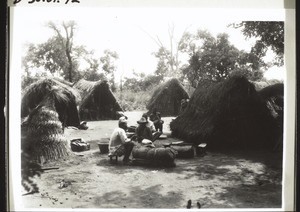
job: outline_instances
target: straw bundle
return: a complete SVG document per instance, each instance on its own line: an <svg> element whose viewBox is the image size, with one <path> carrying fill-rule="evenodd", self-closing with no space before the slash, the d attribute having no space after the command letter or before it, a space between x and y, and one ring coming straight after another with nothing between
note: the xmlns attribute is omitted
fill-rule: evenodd
<svg viewBox="0 0 300 212"><path fill-rule="evenodd" d="M69 151L67 148L67 141L63 134L62 124L59 120L59 116L55 109L55 100L49 96L42 101L42 103L31 112L28 118L25 126L25 130L26 136L22 143L22 149L26 154L30 154L32 160L41 163L45 161L57 160L57 159L68 155Z"/></svg>
<svg viewBox="0 0 300 212"><path fill-rule="evenodd" d="M97 120L118 119L117 111L123 111L121 107L117 101L109 87L108 83L106 81L102 81L92 82L84 80L81 80L73 86L82 92L83 97L79 107L79 113L82 120Z"/></svg>
<svg viewBox="0 0 300 212"><path fill-rule="evenodd" d="M162 116L175 116L179 114L181 105L181 100L183 99L187 99L189 98L188 94L178 80L178 79L173 78L160 86L155 90L147 106L148 111L149 110L150 114L154 108L155 108L160 112Z"/></svg>
<svg viewBox="0 0 300 212"><path fill-rule="evenodd" d="M209 148L223 148L236 147L241 148L270 146L274 138L274 121L262 99L255 90L254 85L249 82L245 77L235 76L222 82L214 83L202 82L195 91L185 111L176 118L170 125L173 135L193 143L198 144L204 141L207 143Z"/></svg>
<svg viewBox="0 0 300 212"><path fill-rule="evenodd" d="M31 111L43 102L47 98L53 98L55 108L53 109L57 112L59 116L59 120L63 123L63 126L73 126L78 127L80 124L76 103L80 97L79 93L74 89L67 85L50 78L46 78L38 81L35 83L27 87L24 93L22 98L21 113L21 117L25 117L29 115ZM55 93L55 95L52 94Z"/></svg>

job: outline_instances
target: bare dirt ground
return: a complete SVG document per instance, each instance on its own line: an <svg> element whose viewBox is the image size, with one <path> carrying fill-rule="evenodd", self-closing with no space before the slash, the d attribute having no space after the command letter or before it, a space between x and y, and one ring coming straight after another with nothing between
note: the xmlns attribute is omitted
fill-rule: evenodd
<svg viewBox="0 0 300 212"><path fill-rule="evenodd" d="M89 130L66 129L65 134L68 139L81 138L90 143L91 147L89 151L77 153L66 159L44 165L50 167L59 167L59 169L45 171L40 178L36 179L40 189L40 193L22 196L24 207L35 208L143 208L164 208L173 209L186 208L187 202L190 198L194 209L197 201L201 204L203 209L208 208L281 208L282 176L282 154L269 151L235 151L223 153L217 152L209 152L203 157L197 157L190 159L175 159L176 167L171 168L135 165L123 165L121 161L116 164L112 164L106 154L100 154L97 143L103 139L109 138L112 131L117 125L117 120L113 121L102 121L88 122ZM129 112L125 114L129 117L129 125L135 125L137 120L141 117L142 112ZM168 125L171 121L171 117L165 117L165 133L169 135ZM58 187L63 179L67 186L63 188ZM168 138L158 142L172 142L174 138Z"/></svg>

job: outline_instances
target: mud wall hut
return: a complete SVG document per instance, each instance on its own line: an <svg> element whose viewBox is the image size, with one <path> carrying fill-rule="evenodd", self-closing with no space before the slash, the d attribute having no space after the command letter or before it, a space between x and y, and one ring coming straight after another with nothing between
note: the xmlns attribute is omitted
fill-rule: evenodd
<svg viewBox="0 0 300 212"><path fill-rule="evenodd" d="M212 83L204 82L199 85L191 98L186 110L175 119L170 125L171 130L173 135L192 143L197 144L205 142L208 148L215 149L237 148L266 147L270 148L275 143L274 132L276 123L274 119L271 115L264 101L257 92L253 84L249 82L246 78L238 76L234 76L222 82L216 83Z"/></svg>
<svg viewBox="0 0 300 212"><path fill-rule="evenodd" d="M79 90L82 96L82 100L79 105L79 115L82 120L111 120L118 119L119 116L117 114L118 111L123 111L109 87L107 81L102 81L92 82L83 79L75 83L73 87Z"/></svg>
<svg viewBox="0 0 300 212"><path fill-rule="evenodd" d="M148 103L147 108L150 114L155 107L159 112L160 112L162 116L176 116L179 114L181 106L181 100L184 99L188 99L189 97L188 93L186 92L184 88L178 80L179 79L173 78L160 86L155 90L151 98Z"/></svg>
<svg viewBox="0 0 300 212"><path fill-rule="evenodd" d="M63 124L63 127L68 126L73 126L78 127L80 124L79 116L77 108L77 102L80 97L80 95L76 90L71 87L52 78L46 78L38 81L27 87L24 92L22 96L21 107L21 117L23 118L29 115L32 110L41 105L43 101L47 98L53 98L54 105L55 109L54 109L58 114L60 122ZM55 93L55 95L52 94Z"/></svg>

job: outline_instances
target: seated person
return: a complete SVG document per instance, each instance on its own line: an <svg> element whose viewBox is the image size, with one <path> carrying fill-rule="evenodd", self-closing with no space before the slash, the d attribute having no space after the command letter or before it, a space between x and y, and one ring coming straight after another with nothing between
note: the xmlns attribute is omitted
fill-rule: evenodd
<svg viewBox="0 0 300 212"><path fill-rule="evenodd" d="M127 128L127 119L124 117L120 117L118 123L118 128L115 129L112 134L110 138L109 145L109 155L117 153L117 155L124 155L123 162L126 163L130 161L129 157L134 146L134 144L131 140L127 138L125 131Z"/></svg>
<svg viewBox="0 0 300 212"><path fill-rule="evenodd" d="M163 130L163 125L164 121L162 119L161 121L161 116L159 112L158 113L156 108L154 108L152 113L150 115L150 119L154 124L156 131L160 131L162 134Z"/></svg>
<svg viewBox="0 0 300 212"><path fill-rule="evenodd" d="M151 141L153 140L153 136L151 131L149 127L148 127L145 125L149 122L144 118L146 117L143 117L138 121L137 122L139 125L136 129L135 133L137 141L140 143L143 139L147 139Z"/></svg>
<svg viewBox="0 0 300 212"><path fill-rule="evenodd" d="M158 131L157 131L155 127L153 122L152 121L148 119L148 115L145 113L141 116L144 117L147 121L146 126L149 127L152 133L153 138L152 141L154 141L159 138L159 136L163 133Z"/></svg>

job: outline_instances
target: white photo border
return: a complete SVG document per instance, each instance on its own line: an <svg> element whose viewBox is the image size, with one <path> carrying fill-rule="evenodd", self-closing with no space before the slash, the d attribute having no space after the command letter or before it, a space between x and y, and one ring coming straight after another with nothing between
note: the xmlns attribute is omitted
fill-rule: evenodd
<svg viewBox="0 0 300 212"><path fill-rule="evenodd" d="M296 170L295 172L296 148L296 89L296 34L295 27L296 23L295 0L254 0L250 1L230 0L205 0L201 1L183 0L155 0L151 1L135 0L124 1L120 0L108 0L104 1L88 0L78 0L81 2L70 7L83 7L87 6L100 7L119 7L123 8L136 7L159 7L166 8L170 7L205 8L242 9L264 10L273 9L285 10L285 44L284 48L285 66L286 71L284 93L284 144L283 165L282 208L275 211L291 211L295 209L296 200L295 197L295 180ZM20 121L21 80L20 73L21 68L20 53L16 47L21 46L16 37L16 33L17 29L14 28L14 8L21 7L28 7L34 5L29 5L27 0L23 0L17 4L12 3L16 0L8 0L9 11L9 23L10 27L9 38L9 68L8 72L9 78L9 93L8 97L9 105L8 113L9 121L9 150L9 188L10 210L26 210L33 211L36 209L28 209L21 207L17 204L21 202L20 188L21 183L20 164L20 140L21 136ZM42 7L53 7L53 5L47 4L39 4L37 8ZM58 4L54 7L67 7L70 5L64 4ZM89 209L89 211L99 211L99 209ZM265 209L265 211L274 211L274 209ZM206 211L222 211L214 209ZM225 211L234 211L234 209L230 209ZM63 209L61 211L65 211L70 209ZM258 212L263 209L257 209ZM57 209L52 210L57 212Z"/></svg>

